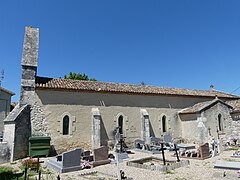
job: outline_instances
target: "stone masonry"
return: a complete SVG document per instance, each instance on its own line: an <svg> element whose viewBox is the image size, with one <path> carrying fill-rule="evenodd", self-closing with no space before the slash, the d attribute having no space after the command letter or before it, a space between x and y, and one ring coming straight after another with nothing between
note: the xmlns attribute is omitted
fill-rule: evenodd
<svg viewBox="0 0 240 180"><path fill-rule="evenodd" d="M22 57L22 76L21 83L20 102L4 121L4 139L8 144L10 150L11 156L11 161L28 156L28 140L34 130L31 125L32 125L31 120L32 120L31 115L31 110L34 104L35 88L35 81L37 69L38 61L39 34L39 28L26 27L25 32ZM38 127L37 125L33 127Z"/></svg>
<svg viewBox="0 0 240 180"><path fill-rule="evenodd" d="M22 106L28 104L32 105L33 104L32 100L34 99L35 83L35 80L38 62L38 58L39 38L39 29L37 28L26 27L25 30L25 34L23 47L22 60L22 72L21 87L20 106Z"/></svg>

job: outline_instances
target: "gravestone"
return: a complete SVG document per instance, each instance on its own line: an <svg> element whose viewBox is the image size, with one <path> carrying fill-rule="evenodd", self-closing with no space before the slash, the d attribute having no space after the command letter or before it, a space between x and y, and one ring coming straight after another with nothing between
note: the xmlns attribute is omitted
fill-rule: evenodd
<svg viewBox="0 0 240 180"><path fill-rule="evenodd" d="M102 147L94 149L93 152L93 158L94 162L93 160L92 165L94 167L101 165L104 165L110 163L110 160L108 158L108 147L106 146L102 146Z"/></svg>
<svg viewBox="0 0 240 180"><path fill-rule="evenodd" d="M60 173L64 173L74 171L81 170L81 150L82 149L78 148L76 149L62 153L64 154L60 155L59 155L56 157L51 158L47 163L47 167L48 167ZM61 159L60 157L61 156Z"/></svg>
<svg viewBox="0 0 240 180"><path fill-rule="evenodd" d="M235 151L232 155L231 157L238 158L240 158L240 151Z"/></svg>
<svg viewBox="0 0 240 180"><path fill-rule="evenodd" d="M167 133L168 134L164 134L163 136L163 140L165 143L169 143L172 142L172 136L171 135Z"/></svg>
<svg viewBox="0 0 240 180"><path fill-rule="evenodd" d="M205 159L210 157L209 146L209 145L210 144L206 143L203 145L199 146L198 150L199 148L200 159Z"/></svg>
<svg viewBox="0 0 240 180"><path fill-rule="evenodd" d="M136 139L134 142L134 148L141 149L142 149L143 145L144 145L144 141L140 139Z"/></svg>
<svg viewBox="0 0 240 180"><path fill-rule="evenodd" d="M108 147L104 146L101 147L93 150L94 160L95 161L99 161L108 159Z"/></svg>
<svg viewBox="0 0 240 180"><path fill-rule="evenodd" d="M156 137L150 137L150 140L151 144L156 145L160 145L160 143L161 139Z"/></svg>
<svg viewBox="0 0 240 180"><path fill-rule="evenodd" d="M92 152L88 150L86 151L85 151L81 154L82 158L82 160L89 161L93 161L93 157L91 153Z"/></svg>

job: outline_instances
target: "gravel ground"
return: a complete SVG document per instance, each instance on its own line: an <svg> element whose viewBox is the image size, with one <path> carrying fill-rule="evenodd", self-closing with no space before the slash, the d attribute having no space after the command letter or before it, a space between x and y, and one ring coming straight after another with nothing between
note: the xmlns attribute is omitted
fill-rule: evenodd
<svg viewBox="0 0 240 180"><path fill-rule="evenodd" d="M126 162L120 163L120 169L124 171L126 176L135 180L154 180L158 179L175 180L200 180L204 179L209 180L209 179L213 180L226 179L232 180L237 179L239 180L240 178L237 178L236 170L231 170L215 169L214 166L216 160L227 160L240 161L240 158L232 158L230 157L234 151L225 151L219 155L215 157L203 160L198 160L190 159L190 165L188 166L179 168L167 173L156 171L154 171L127 166L126 167ZM116 175L116 165L112 164L100 166L94 168L80 171L62 174L60 175L62 180L79 179L99 179L99 177L105 177L105 179L117 179L112 177L112 176ZM152 156L151 154L135 152L133 150L134 154L129 154L129 159L135 159ZM80 174L86 173L96 171L100 172L98 178L89 176L88 177L84 176L80 176ZM172 157L173 152L168 152L170 153L166 153L166 160L174 160L177 158ZM153 155L153 156L161 158L161 154ZM102 175L104 174L108 174L108 177ZM223 174L225 172L226 176L224 178Z"/></svg>
<svg viewBox="0 0 240 180"><path fill-rule="evenodd" d="M224 151L219 155L215 157L203 160L189 159L191 165L184 167L178 168L172 171L167 172L169 173L163 172L155 171L144 169L127 166L125 162L120 163L120 169L124 171L127 177L136 180L159 180L157 179L166 180L203 180L201 179L208 180L217 180L221 179L230 180L240 180L240 178L237 177L236 170L232 170L218 169L214 168L214 165L217 160L224 160L239 161L240 163L240 158L232 158L230 157L234 151ZM59 174L61 179L62 180L84 180L88 179L95 180L101 180L105 179L112 180L116 180L116 164L107 164L90 169L86 169L78 171L67 173ZM151 154L132 151L135 154L129 154L129 160L137 159L147 157L153 156L158 158L162 158L162 154L157 154L151 155ZM57 174L54 172L50 174L42 174L42 180L56 180ZM176 158L172 156L173 152L166 152L166 160L176 160ZM91 175L87 174L95 171L99 172ZM47 158L45 158L40 160L47 162ZM17 169L17 164L10 166L16 166ZM42 164L43 168L46 164ZM226 176L223 175L225 171ZM183 159L186 160L186 158Z"/></svg>

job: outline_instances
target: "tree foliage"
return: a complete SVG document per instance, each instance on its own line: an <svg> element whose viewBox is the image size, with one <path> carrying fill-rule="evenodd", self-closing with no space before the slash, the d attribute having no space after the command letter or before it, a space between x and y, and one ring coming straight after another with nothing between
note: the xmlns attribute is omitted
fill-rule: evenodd
<svg viewBox="0 0 240 180"><path fill-rule="evenodd" d="M79 80L94 81L98 81L94 78L89 78L88 75L79 73L74 73L70 72L69 75L70 76L64 75L64 79L68 79Z"/></svg>

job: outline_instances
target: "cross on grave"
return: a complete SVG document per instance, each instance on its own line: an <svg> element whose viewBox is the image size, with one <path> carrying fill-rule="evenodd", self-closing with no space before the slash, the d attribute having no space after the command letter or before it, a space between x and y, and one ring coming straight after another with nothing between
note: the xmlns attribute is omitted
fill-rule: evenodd
<svg viewBox="0 0 240 180"><path fill-rule="evenodd" d="M179 147L178 149L175 143L174 145L174 149L173 150L175 151L177 159L177 162L181 162L180 161L177 150L179 150Z"/></svg>
<svg viewBox="0 0 240 180"><path fill-rule="evenodd" d="M122 136L124 135L119 132L119 127L117 127L117 131L115 135L116 144L115 142L116 151L120 152L121 153L125 152L124 151L124 146L125 148L124 143L125 145L124 139L127 137ZM117 145L120 144L120 149L117 149Z"/></svg>
<svg viewBox="0 0 240 180"><path fill-rule="evenodd" d="M127 137L123 137L123 134L120 134L120 153L121 153L125 152L123 151L123 147L124 139Z"/></svg>
<svg viewBox="0 0 240 180"><path fill-rule="evenodd" d="M161 148L159 150L163 151L162 152L163 162L165 166L166 164L165 155L164 154L164 150L166 150L166 148L164 148L164 143L159 143L161 144Z"/></svg>
<svg viewBox="0 0 240 180"><path fill-rule="evenodd" d="M209 126L208 130L209 132L209 136L211 136L211 128Z"/></svg>
<svg viewBox="0 0 240 180"><path fill-rule="evenodd" d="M216 131L217 133L217 138L220 139L219 134L219 133L218 126Z"/></svg>

